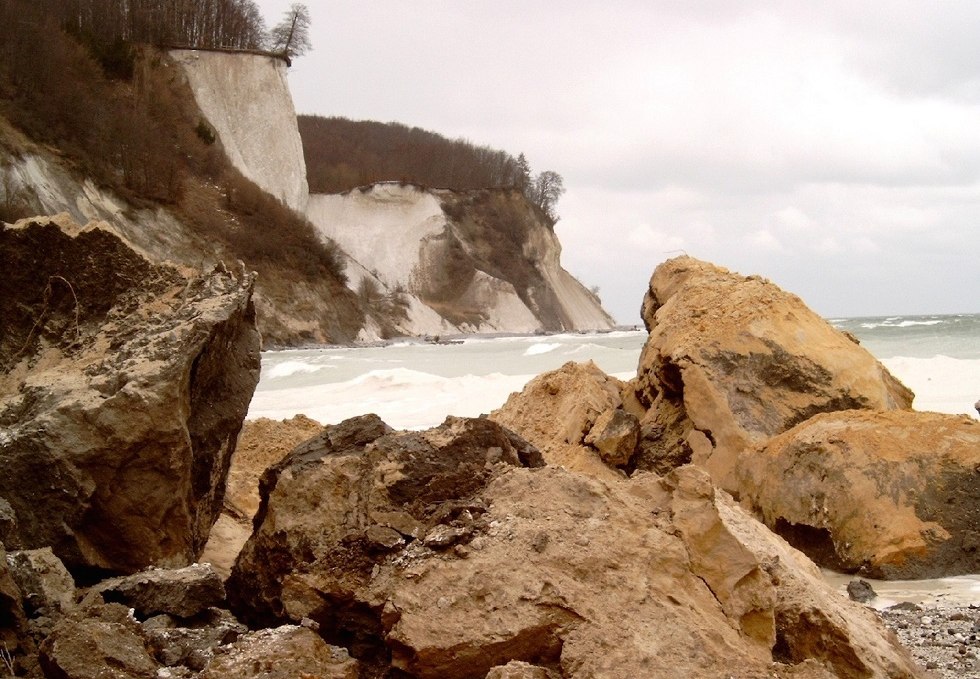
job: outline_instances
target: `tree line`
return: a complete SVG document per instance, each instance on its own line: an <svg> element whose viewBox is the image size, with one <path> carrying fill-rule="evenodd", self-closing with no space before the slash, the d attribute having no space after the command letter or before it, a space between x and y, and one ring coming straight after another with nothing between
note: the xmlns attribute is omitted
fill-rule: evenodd
<svg viewBox="0 0 980 679"><path fill-rule="evenodd" d="M93 43L110 44L119 41L134 43L191 45L197 47L217 48L261 49L266 41L265 24L256 4L251 0L37 0L48 15L57 17L65 29Z"/></svg>
<svg viewBox="0 0 980 679"><path fill-rule="evenodd" d="M356 187L382 181L404 181L431 187L461 190L488 188L519 188L531 203L539 207L552 224L557 221L556 203L564 191L562 177L556 172L548 170L535 175L523 154L516 157L506 152L475 144L465 139L451 139L434 132L393 122L355 121L346 118L300 115L297 120L303 143L310 191L320 193L340 193Z"/></svg>

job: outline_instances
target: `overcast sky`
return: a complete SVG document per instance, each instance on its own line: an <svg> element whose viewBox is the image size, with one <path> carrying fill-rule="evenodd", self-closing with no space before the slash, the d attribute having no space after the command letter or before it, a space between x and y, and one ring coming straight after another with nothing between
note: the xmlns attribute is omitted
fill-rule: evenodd
<svg viewBox="0 0 980 679"><path fill-rule="evenodd" d="M404 123L527 156L534 170L552 169L563 175L567 192L558 204L562 264L588 286L598 285L606 308L622 323L636 323L647 282L656 264L682 251L746 274L761 274L798 295L824 316L980 312L980 2L826 1L735 2L728 0L657 2L405 1L340 2L311 0L313 52L295 61L288 78L298 112ZM290 1L258 0L268 25L277 23Z"/></svg>

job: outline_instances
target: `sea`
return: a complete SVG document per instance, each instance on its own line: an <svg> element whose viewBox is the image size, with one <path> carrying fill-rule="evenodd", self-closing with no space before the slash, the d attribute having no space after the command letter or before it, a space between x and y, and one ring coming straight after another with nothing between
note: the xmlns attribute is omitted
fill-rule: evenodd
<svg viewBox="0 0 980 679"><path fill-rule="evenodd" d="M447 415L475 416L492 411L539 373L555 369L569 361L594 361L604 372L626 380L634 376L647 334L642 327L599 333L442 338L439 342L416 340L397 341L375 346L325 346L263 353L261 377L247 417L283 419L302 413L326 425L360 414L375 413L395 429L421 429L439 425ZM974 405L980 398L980 314L955 314L827 319L835 326L852 334L915 394L914 409L979 417ZM871 582L879 592L878 606L904 601L924 603L980 604L980 574L915 582ZM828 573L828 580L843 587L847 578Z"/></svg>
<svg viewBox="0 0 980 679"><path fill-rule="evenodd" d="M507 336L472 336L431 342L408 340L373 346L327 346L263 353L261 378L249 410L249 417L287 418L302 413L326 425L369 412L376 413L395 429L420 429L439 425L447 415L477 416L501 406L511 392L520 391L532 377L572 361L593 361L605 372L626 380L634 377L647 333L641 328L601 333ZM980 398L980 314L829 319L834 326L851 333L916 395L913 407L920 410L978 416L973 404Z"/></svg>

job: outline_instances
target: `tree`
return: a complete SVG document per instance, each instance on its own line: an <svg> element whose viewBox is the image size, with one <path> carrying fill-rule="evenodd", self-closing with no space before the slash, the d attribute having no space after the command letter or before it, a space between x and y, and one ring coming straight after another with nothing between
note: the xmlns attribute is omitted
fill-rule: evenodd
<svg viewBox="0 0 980 679"><path fill-rule="evenodd" d="M559 217L556 211L556 203L565 190L562 176L555 171L545 170L536 176L532 185L529 198L546 214L553 224L557 222Z"/></svg>
<svg viewBox="0 0 980 679"><path fill-rule="evenodd" d="M310 23L309 11L305 4L295 3L286 12L282 21L270 30L270 51L280 54L286 61L291 66L291 58L303 55L312 49L309 33Z"/></svg>
<svg viewBox="0 0 980 679"><path fill-rule="evenodd" d="M522 192L526 191L531 183L531 171L530 166L523 152L521 152L517 158L516 175L515 181L516 185Z"/></svg>

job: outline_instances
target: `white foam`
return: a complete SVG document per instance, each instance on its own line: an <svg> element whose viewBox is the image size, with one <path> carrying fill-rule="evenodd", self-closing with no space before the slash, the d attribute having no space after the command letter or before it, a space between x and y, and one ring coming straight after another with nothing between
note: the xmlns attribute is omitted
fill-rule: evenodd
<svg viewBox="0 0 980 679"><path fill-rule="evenodd" d="M248 417L252 419L260 417L283 419L302 413L324 424L336 423L348 418L367 413L376 413L388 424L397 429L421 429L437 426L448 415L475 417L499 407L512 392L521 390L534 375L502 375L497 373L481 376L467 375L453 379L404 368L394 368L370 371L351 380L304 387L257 390L250 406Z"/></svg>
<svg viewBox="0 0 980 679"><path fill-rule="evenodd" d="M524 355L529 356L539 355L551 352L563 345L559 343L537 343L525 350Z"/></svg>
<svg viewBox="0 0 980 679"><path fill-rule="evenodd" d="M904 328L918 326L932 326L945 323L946 321L940 319L934 320L925 320L921 321L911 320L903 320L899 321L899 318L889 318L879 322L869 322L861 323L860 327L867 329L886 328Z"/></svg>
<svg viewBox="0 0 980 679"><path fill-rule="evenodd" d="M980 359L958 359L940 355L929 358L895 357L881 360L889 371L911 389L916 395L913 406L916 410L955 414L965 414L977 417L977 413L973 405L980 396Z"/></svg>
<svg viewBox="0 0 980 679"><path fill-rule="evenodd" d="M297 361L285 361L263 370L262 377L270 379L282 378L301 373L315 373L325 369L333 369L335 366L312 364L307 362Z"/></svg>

